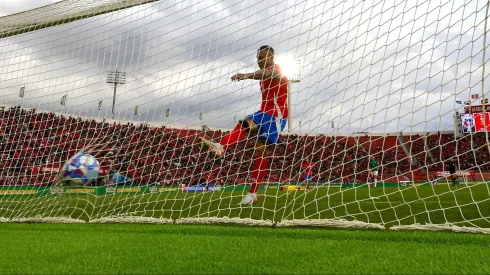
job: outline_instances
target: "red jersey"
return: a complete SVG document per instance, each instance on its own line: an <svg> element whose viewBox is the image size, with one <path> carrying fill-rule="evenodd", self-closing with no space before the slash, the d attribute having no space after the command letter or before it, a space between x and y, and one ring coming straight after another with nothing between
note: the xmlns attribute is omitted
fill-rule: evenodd
<svg viewBox="0 0 490 275"><path fill-rule="evenodd" d="M288 107L287 103L288 85L288 81L286 76L282 76L282 79L274 79L270 78L268 79L260 80L260 84L262 96L262 100L261 107L259 111L270 115L276 117L283 119L288 119ZM280 74L281 70L279 65L275 64L267 68L269 70L273 70L276 74Z"/></svg>
<svg viewBox="0 0 490 275"><path fill-rule="evenodd" d="M469 174L470 172L470 176L472 179L476 177L476 175L474 171L470 171Z"/></svg>
<svg viewBox="0 0 490 275"><path fill-rule="evenodd" d="M312 162L306 162L306 161L302 163L302 170L304 171L304 175L308 176L313 174L312 171Z"/></svg>
<svg viewBox="0 0 490 275"><path fill-rule="evenodd" d="M206 178L206 182L209 183L212 181L212 175L210 173L206 173L205 178Z"/></svg>

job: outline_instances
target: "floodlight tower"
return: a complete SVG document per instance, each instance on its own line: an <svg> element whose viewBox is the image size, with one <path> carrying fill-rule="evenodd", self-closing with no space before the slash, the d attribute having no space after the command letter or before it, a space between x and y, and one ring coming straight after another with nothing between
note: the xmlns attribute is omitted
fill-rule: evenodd
<svg viewBox="0 0 490 275"><path fill-rule="evenodd" d="M292 83L299 83L301 78L300 71L300 60L295 60L297 71L292 76L288 76L288 93L287 97L288 103L288 132L290 133L292 132L293 124L293 110L291 102L292 102L291 98L292 90Z"/></svg>
<svg viewBox="0 0 490 275"><path fill-rule="evenodd" d="M114 71L112 70L108 72L107 83L114 83L114 91L112 109L112 119L114 119L114 111L116 99L117 87L118 84L125 84L126 82L126 72L124 72L116 70Z"/></svg>

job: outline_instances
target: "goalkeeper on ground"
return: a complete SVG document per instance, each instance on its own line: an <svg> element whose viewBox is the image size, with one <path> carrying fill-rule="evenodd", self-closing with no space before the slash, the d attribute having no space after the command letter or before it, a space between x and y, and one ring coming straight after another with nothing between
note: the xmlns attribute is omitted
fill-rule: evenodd
<svg viewBox="0 0 490 275"><path fill-rule="evenodd" d="M276 143L279 137L279 133L285 128L287 122L288 114L287 96L288 90L288 80L286 76L282 75L279 65L274 63L274 51L272 47L268 46L261 46L257 52L257 63L260 70L250 73L240 73L236 74L231 77L231 81L237 81L249 79L259 80L262 100L261 107L259 111L249 115L239 122L237 126L218 143L213 142L206 138L201 138L202 142L210 148L217 156L221 157L229 147L244 139L247 134L251 134L256 138L254 154L255 160L252 170L252 177L253 181L248 193L240 203L246 205L257 203L257 198L256 194L259 184L263 182L268 167L267 154L267 145Z"/></svg>

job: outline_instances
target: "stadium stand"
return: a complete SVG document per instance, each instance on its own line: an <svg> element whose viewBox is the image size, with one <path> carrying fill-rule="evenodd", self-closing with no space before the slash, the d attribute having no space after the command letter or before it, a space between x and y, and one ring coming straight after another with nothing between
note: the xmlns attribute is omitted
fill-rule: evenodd
<svg viewBox="0 0 490 275"><path fill-rule="evenodd" d="M216 159L199 145L198 138L203 134L200 130L185 129L114 123L58 115L52 112L38 112L34 109L27 110L17 107L0 109L1 131L1 156L0 185L50 185L63 163L94 138L104 145L97 156L101 164L102 176L111 167L132 178L136 184L194 184L201 183L206 172L211 171L219 183L238 184L247 183L249 166L252 161L253 139L239 144L222 159ZM456 139L450 134L405 135L401 134L386 135L331 136L281 135L278 144L270 148L270 171L266 179L270 182L286 182L298 173L301 162L308 155L314 163L315 181L341 181L345 176L358 183L365 183L368 176L367 170L369 155L374 156L380 162L380 178L386 181L411 180L426 181L429 171L443 171L445 161L456 161L460 170L478 170L485 173L490 169L489 152L485 136L469 135ZM206 132L212 138L219 138L227 132L220 130ZM98 184L106 184L102 177Z"/></svg>

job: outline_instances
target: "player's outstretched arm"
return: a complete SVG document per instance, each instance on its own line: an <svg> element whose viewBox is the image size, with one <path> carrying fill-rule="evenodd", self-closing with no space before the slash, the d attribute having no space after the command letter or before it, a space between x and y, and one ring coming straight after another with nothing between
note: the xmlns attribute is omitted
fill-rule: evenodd
<svg viewBox="0 0 490 275"><path fill-rule="evenodd" d="M273 78L278 79L282 78L281 74L276 71L272 70L265 69L261 69L252 73L248 73L242 74L244 73L238 73L232 76L231 79L233 81L237 81L249 79L258 80Z"/></svg>

